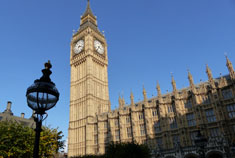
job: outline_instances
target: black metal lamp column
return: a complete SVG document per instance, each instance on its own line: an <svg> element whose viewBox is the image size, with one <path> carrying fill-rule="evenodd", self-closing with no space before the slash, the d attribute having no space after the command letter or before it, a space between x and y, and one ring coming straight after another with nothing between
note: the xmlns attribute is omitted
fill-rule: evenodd
<svg viewBox="0 0 235 158"><path fill-rule="evenodd" d="M33 110L34 110L34 120L36 123L36 127L35 132L36 130L35 141L33 157L38 158L39 156L39 152L40 132L42 131L41 127L42 125L42 121L46 119L47 115L46 111L54 107L59 99L59 93L55 85L51 80L50 77L51 73L50 69L52 66L49 60L45 65L45 69L42 70L43 75L38 81L38 79L34 81L34 84L30 86L27 90L26 94L28 106ZM44 115L46 115L45 119Z"/></svg>
<svg viewBox="0 0 235 158"><path fill-rule="evenodd" d="M36 116L34 119L36 123L36 127L35 131L36 133L35 138L35 142L33 156L34 158L38 158L39 156L38 157L39 151L39 146L40 138L40 134L42 130L41 128L42 124L42 120L38 120L38 119Z"/></svg>

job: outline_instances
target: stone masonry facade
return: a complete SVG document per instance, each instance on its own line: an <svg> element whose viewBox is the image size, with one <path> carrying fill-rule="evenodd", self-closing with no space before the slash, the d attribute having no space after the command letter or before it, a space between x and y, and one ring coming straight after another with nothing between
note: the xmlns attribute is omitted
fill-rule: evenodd
<svg viewBox="0 0 235 158"><path fill-rule="evenodd" d="M198 157L194 142L198 129L208 140L205 151L208 157L214 154L224 157L232 157L231 147L235 140L235 73L231 62L226 55L226 64L229 74L214 79L210 69L207 64L206 71L209 81L194 84L193 77L188 70L189 87L181 89L176 89L176 83L172 75L172 83L173 91L166 94L162 94L158 82L156 87L158 95L152 98L147 98L147 92L143 87L143 100L135 104L133 92L130 95L131 104L126 106L124 98L119 97L119 109L111 110L109 98L107 73L108 61L106 40L103 34L98 30L96 18L91 11L89 1L87 8L81 19L80 29L73 35L71 43L71 86L70 109L69 135L68 150L68 157L74 157L82 155L96 154L104 154L106 145L111 142L135 142L148 145L152 151L152 156L165 157ZM79 53L74 52L74 46L82 40L84 42ZM99 54L99 49L93 43L97 40L102 44L99 46L104 48L104 52Z"/></svg>

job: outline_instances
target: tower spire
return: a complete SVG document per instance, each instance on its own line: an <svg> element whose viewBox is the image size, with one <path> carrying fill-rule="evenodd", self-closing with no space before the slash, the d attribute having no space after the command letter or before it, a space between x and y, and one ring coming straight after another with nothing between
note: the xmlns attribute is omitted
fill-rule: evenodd
<svg viewBox="0 0 235 158"><path fill-rule="evenodd" d="M227 55L225 55L226 57L226 65L229 71L230 77L231 79L235 79L235 74L233 66L230 60L229 60Z"/></svg>
<svg viewBox="0 0 235 158"><path fill-rule="evenodd" d="M157 88L158 98L159 102L162 102L162 98L160 86L158 81L157 80L157 85L156 90Z"/></svg>
<svg viewBox="0 0 235 158"><path fill-rule="evenodd" d="M134 96L132 90L131 93L130 97L131 101L131 105L134 105Z"/></svg>
<svg viewBox="0 0 235 158"><path fill-rule="evenodd" d="M147 94L145 89L143 84L143 91L144 101L147 101Z"/></svg>
<svg viewBox="0 0 235 158"><path fill-rule="evenodd" d="M161 91L160 86L158 81L157 80L157 85L156 90L157 88L158 97L161 97Z"/></svg>
<svg viewBox="0 0 235 158"><path fill-rule="evenodd" d="M215 84L213 78L212 73L207 63L206 66L206 74L207 72L209 82L212 88L215 88Z"/></svg>
<svg viewBox="0 0 235 158"><path fill-rule="evenodd" d="M125 104L125 100L123 94L122 96L122 103L123 107Z"/></svg>
<svg viewBox="0 0 235 158"><path fill-rule="evenodd" d="M95 25L96 27L97 25L96 16L94 15L90 7L90 2L91 1L87 0L87 6L85 11L81 17L81 24L79 25L82 25L86 23L88 23L88 25L91 23Z"/></svg>
<svg viewBox="0 0 235 158"><path fill-rule="evenodd" d="M86 10L82 16L83 17L90 15L91 16L96 19L96 18L92 12L91 8L90 7L90 0L87 0L87 5Z"/></svg>
<svg viewBox="0 0 235 158"><path fill-rule="evenodd" d="M122 108L123 106L123 100L120 95L119 93L118 103L119 101L119 108Z"/></svg>
<svg viewBox="0 0 235 158"><path fill-rule="evenodd" d="M194 91L195 90L195 86L194 83L193 78L188 68L187 72L188 70L188 77L190 84L191 90Z"/></svg>
<svg viewBox="0 0 235 158"><path fill-rule="evenodd" d="M176 82L175 81L172 73L171 72L172 83L171 81L173 88L173 92L176 92L177 90L176 86Z"/></svg>

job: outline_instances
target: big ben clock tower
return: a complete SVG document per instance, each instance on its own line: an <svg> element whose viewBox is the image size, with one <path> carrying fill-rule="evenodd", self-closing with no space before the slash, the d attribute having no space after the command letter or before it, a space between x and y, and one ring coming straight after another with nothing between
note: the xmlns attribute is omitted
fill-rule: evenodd
<svg viewBox="0 0 235 158"><path fill-rule="evenodd" d="M103 34L99 30L97 26L97 22L96 17L92 12L90 8L89 0L87 6L85 13L81 16L80 27L78 31L73 35L71 43L70 59L71 71L70 103L70 116L69 127L68 150L68 156L71 157L92 154L96 154L95 150L97 147L94 136L94 120L96 116L100 113L108 112L109 108L109 98L107 70L108 63L107 50L107 46L105 38Z"/></svg>

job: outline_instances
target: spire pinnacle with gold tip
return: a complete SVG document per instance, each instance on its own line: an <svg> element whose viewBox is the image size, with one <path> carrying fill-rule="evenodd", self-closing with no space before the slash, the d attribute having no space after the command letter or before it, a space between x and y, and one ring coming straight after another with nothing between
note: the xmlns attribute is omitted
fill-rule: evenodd
<svg viewBox="0 0 235 158"><path fill-rule="evenodd" d="M176 92L177 91L176 84L175 79L174 81L173 73L171 73L172 83L171 81L173 88L173 92Z"/></svg>

